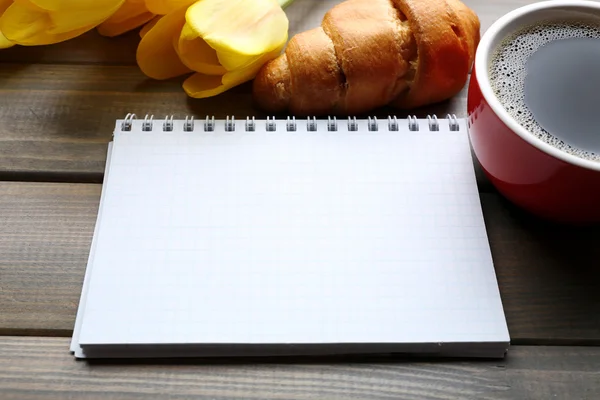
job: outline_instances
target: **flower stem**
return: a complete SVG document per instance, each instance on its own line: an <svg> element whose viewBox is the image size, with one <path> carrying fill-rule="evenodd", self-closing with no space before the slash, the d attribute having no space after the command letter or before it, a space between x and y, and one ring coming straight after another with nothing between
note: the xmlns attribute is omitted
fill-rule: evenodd
<svg viewBox="0 0 600 400"><path fill-rule="evenodd" d="M284 9L290 5L295 0L278 0L280 6Z"/></svg>

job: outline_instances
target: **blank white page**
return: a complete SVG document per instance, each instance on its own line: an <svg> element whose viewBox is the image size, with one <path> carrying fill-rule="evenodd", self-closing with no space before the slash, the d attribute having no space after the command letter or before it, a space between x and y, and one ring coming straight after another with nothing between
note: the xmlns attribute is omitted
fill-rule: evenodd
<svg viewBox="0 0 600 400"><path fill-rule="evenodd" d="M285 131L285 121L278 121L276 132L264 131L264 121L257 121L256 132L225 132L220 120L214 132L205 132L198 122L193 132L182 132L182 121L176 121L174 132L160 132L161 122L154 122L154 130L146 133L135 120L132 132L115 131L109 174L104 179L101 212L94 240L78 332L80 345L121 344L435 343L448 342L508 342L508 334L481 209L465 123L461 120L461 131L451 133L445 120L440 120L440 131L429 131L427 121L419 120L420 131L408 131L403 121L399 132L391 131L381 122L378 131L367 131L367 121L359 121L359 131L327 131L322 120L317 132L306 132L306 124L300 123L296 132Z"/></svg>

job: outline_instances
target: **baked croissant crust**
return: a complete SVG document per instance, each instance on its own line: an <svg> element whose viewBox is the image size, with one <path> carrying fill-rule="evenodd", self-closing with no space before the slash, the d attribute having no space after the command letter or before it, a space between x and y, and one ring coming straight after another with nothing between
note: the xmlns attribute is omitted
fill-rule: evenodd
<svg viewBox="0 0 600 400"><path fill-rule="evenodd" d="M445 100L459 92L465 85L480 37L480 23L476 14L459 0L347 0L330 9L323 18L321 26L298 34L291 38L284 53L261 68L253 82L253 97L259 107L270 112L288 111L295 115L359 114L387 105L402 109L410 109Z"/></svg>

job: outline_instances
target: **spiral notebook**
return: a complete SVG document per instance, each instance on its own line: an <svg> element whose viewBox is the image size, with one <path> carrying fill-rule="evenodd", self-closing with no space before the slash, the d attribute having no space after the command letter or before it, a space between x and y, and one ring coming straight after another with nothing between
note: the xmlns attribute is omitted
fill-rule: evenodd
<svg viewBox="0 0 600 400"><path fill-rule="evenodd" d="M130 115L117 122L108 155L100 205L71 346L76 358L248 356L400 353L435 356L504 357L510 341L479 199L465 121L454 116L379 120L375 119L240 119L138 119Z"/></svg>

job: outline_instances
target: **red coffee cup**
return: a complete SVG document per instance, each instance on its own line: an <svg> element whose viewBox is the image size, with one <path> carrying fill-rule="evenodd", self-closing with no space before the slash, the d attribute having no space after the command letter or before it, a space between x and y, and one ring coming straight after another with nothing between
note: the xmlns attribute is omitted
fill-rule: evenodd
<svg viewBox="0 0 600 400"><path fill-rule="evenodd" d="M518 206L542 218L562 223L587 224L600 222L600 163L574 156L544 142L528 131L509 115L495 95L490 83L488 70L494 50L510 34L524 27L552 18L561 18L579 13L600 17L600 2L569 0L561 1L552 0L536 3L516 9L497 20L483 35L477 49L474 66L468 89L468 118L469 134L475 155L489 180L503 196ZM600 111L599 107L598 133L600 136Z"/></svg>

